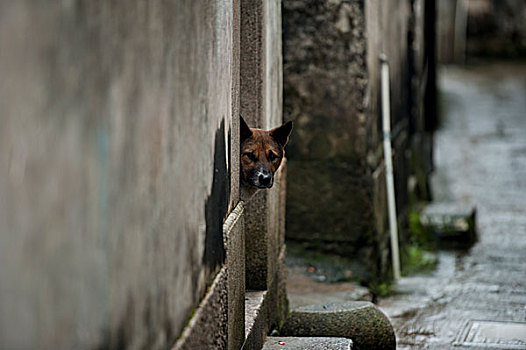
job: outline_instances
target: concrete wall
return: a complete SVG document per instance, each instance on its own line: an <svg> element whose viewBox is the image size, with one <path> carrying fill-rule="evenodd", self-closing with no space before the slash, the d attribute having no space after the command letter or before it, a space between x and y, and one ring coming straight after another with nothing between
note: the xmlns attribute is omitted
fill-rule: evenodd
<svg viewBox="0 0 526 350"><path fill-rule="evenodd" d="M526 2L521 0L472 0L468 2L464 2L467 14L467 41L466 48L468 56L483 55L514 57L522 57L526 56Z"/></svg>
<svg viewBox="0 0 526 350"><path fill-rule="evenodd" d="M243 349L260 349L266 336L273 327L278 327L285 316L287 309L285 289L285 247L284 243L285 229L285 199L287 163L285 158L275 176L273 189L257 192L246 205L245 235L246 257L246 287L250 292L246 294L246 342ZM267 129L283 124L282 103L282 85L281 0L241 0L240 111L249 126Z"/></svg>
<svg viewBox="0 0 526 350"><path fill-rule="evenodd" d="M513 58L526 56L526 3L522 0L444 0L438 2L438 56L441 63L464 63L467 58L479 56L502 57L508 57Z"/></svg>
<svg viewBox="0 0 526 350"><path fill-rule="evenodd" d="M166 348L175 341L212 282L226 281L223 219L236 207L238 189L237 156L238 72L237 63L239 3L219 1L62 1L49 4L23 0L12 2L0 1L0 281L0 348ZM223 348L227 343L226 306L213 323L219 330L214 344ZM219 305L226 305L227 295L217 298ZM279 100L269 101L275 109Z"/></svg>
<svg viewBox="0 0 526 350"><path fill-rule="evenodd" d="M425 20L423 5L432 2L403 0L389 1L317 1L285 0L284 5L284 118L295 120L297 125L289 153L289 177L302 180L288 182L287 225L287 237L291 243L298 242L305 247L346 256L357 260L366 266L366 273L361 278L371 281L389 274L389 255L384 167L383 162L380 95L380 66L378 58L381 53L387 56L390 68L391 108L397 202L402 225L408 210L409 196L408 180L414 171L410 164L413 136L424 131L424 123L416 123L416 113L423 113L423 95L427 77L424 73L428 51L423 46L432 44L423 39L426 23L434 24L434 19L429 22ZM434 85L432 76L427 85Z"/></svg>
<svg viewBox="0 0 526 350"><path fill-rule="evenodd" d="M287 239L292 240L310 242L316 245L324 245L326 249L338 250L342 247L347 253L362 244L362 233L372 231L371 221L366 217L372 215L370 203L371 195L367 181L367 172L364 154L367 148L367 120L365 112L365 98L367 81L365 26L365 17L363 3L356 1L349 2L343 1L294 1L288 0L283 2L284 14L284 111L286 119L294 120L296 126L289 148L289 177L297 180L288 182L287 219ZM350 244L342 246L342 241ZM349 196L352 191L355 195Z"/></svg>

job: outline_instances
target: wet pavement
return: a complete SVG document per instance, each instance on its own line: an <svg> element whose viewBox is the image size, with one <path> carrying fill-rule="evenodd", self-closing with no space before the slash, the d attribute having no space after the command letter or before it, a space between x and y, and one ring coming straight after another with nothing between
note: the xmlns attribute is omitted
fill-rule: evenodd
<svg viewBox="0 0 526 350"><path fill-rule="evenodd" d="M433 182L436 201L452 201L467 207L475 205L477 209L478 242L468 251L439 251L439 265L432 274L402 278L397 286L398 294L379 301L379 305L389 316L396 330L399 349L526 349L526 219L526 64L507 63L482 65L474 67L449 67L441 69L440 88L444 120L435 140L436 170Z"/></svg>

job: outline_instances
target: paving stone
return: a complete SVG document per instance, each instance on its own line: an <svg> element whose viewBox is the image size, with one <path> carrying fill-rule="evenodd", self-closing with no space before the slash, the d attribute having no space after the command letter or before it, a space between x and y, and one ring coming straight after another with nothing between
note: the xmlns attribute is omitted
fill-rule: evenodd
<svg viewBox="0 0 526 350"><path fill-rule="evenodd" d="M352 340L346 338L324 337L268 337L262 349L263 350L307 350L305 349L314 350L349 350L353 349Z"/></svg>

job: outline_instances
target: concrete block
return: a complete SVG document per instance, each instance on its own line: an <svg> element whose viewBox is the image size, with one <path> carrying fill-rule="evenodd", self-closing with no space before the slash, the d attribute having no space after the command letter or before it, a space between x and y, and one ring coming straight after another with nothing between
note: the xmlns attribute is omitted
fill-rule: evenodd
<svg viewBox="0 0 526 350"><path fill-rule="evenodd" d="M385 314L381 311L373 304L369 302L358 302L333 303L307 306L298 308L292 311L281 330L281 334L285 336L293 336L316 337L322 336L329 337L341 337L352 338L354 345L354 349L396 349L396 337L392 326Z"/></svg>
<svg viewBox="0 0 526 350"><path fill-rule="evenodd" d="M268 190L257 192L246 205L247 211L245 222L245 232L246 238L245 242L246 250L246 288L254 290L267 290L268 270L267 272L268 264L268 228L267 205Z"/></svg>
<svg viewBox="0 0 526 350"><path fill-rule="evenodd" d="M251 349L258 350L262 347L266 337L270 330L279 327L280 323L285 319L288 308L286 293L285 262L286 250L283 245L277 258L276 267L277 271L269 285L268 290L264 291L247 291L245 295L245 332L246 340L242 349Z"/></svg>
<svg viewBox="0 0 526 350"><path fill-rule="evenodd" d="M371 181L363 174L358 160L352 162L334 161L316 161L288 160L288 175L291 180L287 184L287 238L307 242L339 242L334 248L341 255L349 255L354 253L361 247L357 242L372 241L371 233L373 229L372 217ZM329 246L320 243L321 250Z"/></svg>
<svg viewBox="0 0 526 350"><path fill-rule="evenodd" d="M240 349L245 338L244 332L245 282L245 259L239 258L245 256L244 209L244 203L240 202L228 217L223 226L223 230L226 243L226 262L228 274L227 280L228 296L228 349L236 350Z"/></svg>
<svg viewBox="0 0 526 350"><path fill-rule="evenodd" d="M281 322L285 319L288 309L286 294L285 261L286 251L285 247L282 247L277 262L277 272L268 287L268 290L262 291L247 291L245 295L245 333L246 339L242 349L258 350L262 347L267 334L273 329L279 327Z"/></svg>
<svg viewBox="0 0 526 350"><path fill-rule="evenodd" d="M268 291L265 306L267 310L269 330L276 329L278 328L287 315L288 309L288 303L286 293L286 274L285 265L286 251L285 247L281 247L279 255L272 263L274 266L275 272L272 276L272 278L269 283Z"/></svg>
<svg viewBox="0 0 526 350"><path fill-rule="evenodd" d="M243 349L248 350L259 350L263 345L265 337L268 332L268 317L266 305L267 295L267 291L247 291L245 295L245 337L246 339L243 345Z"/></svg>
<svg viewBox="0 0 526 350"><path fill-rule="evenodd" d="M208 292L174 346L173 350L217 349L225 349L227 346L228 329L227 324L227 273L226 266L220 270Z"/></svg>
<svg viewBox="0 0 526 350"><path fill-rule="evenodd" d="M328 337L268 337L262 349L263 350L303 350L307 349L312 350L352 350L352 339Z"/></svg>
<svg viewBox="0 0 526 350"><path fill-rule="evenodd" d="M283 171L279 170L275 175L275 182L273 188L269 190L259 190L246 204L246 218L245 222L246 248L246 288L252 290L267 290L278 272L278 258L285 240L280 234L284 220L285 213L281 211L280 198L282 197L281 186L284 182L282 179Z"/></svg>
<svg viewBox="0 0 526 350"><path fill-rule="evenodd" d="M240 46L234 34L234 1L122 1L56 2L52 6L27 0L0 4L0 199L0 286L1 313L13 317L0 317L0 348L43 349L129 348L165 349L173 345L224 264L222 225L227 213L230 197L231 210L237 203L237 150L229 147L229 134L235 144L237 121L233 120L237 85L234 46ZM208 335L222 318L211 312L211 322L204 334Z"/></svg>
<svg viewBox="0 0 526 350"><path fill-rule="evenodd" d="M460 203L450 202L440 202L428 205L423 211L420 216L420 222L424 229L428 231L433 236L437 238L440 246L451 247L468 246L474 243L477 239L476 230L476 208L472 205L464 205Z"/></svg>

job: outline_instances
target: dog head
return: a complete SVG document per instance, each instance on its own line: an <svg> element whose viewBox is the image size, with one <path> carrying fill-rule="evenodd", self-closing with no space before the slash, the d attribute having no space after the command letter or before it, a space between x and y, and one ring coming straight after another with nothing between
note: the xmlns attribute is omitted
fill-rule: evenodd
<svg viewBox="0 0 526 350"><path fill-rule="evenodd" d="M290 121L281 126L267 131L260 129L250 128L241 116L240 121L240 137L241 143L240 147L241 179L243 185L259 189L272 188L274 181L274 174L279 167L284 156L284 148L288 141L292 128L292 122Z"/></svg>

